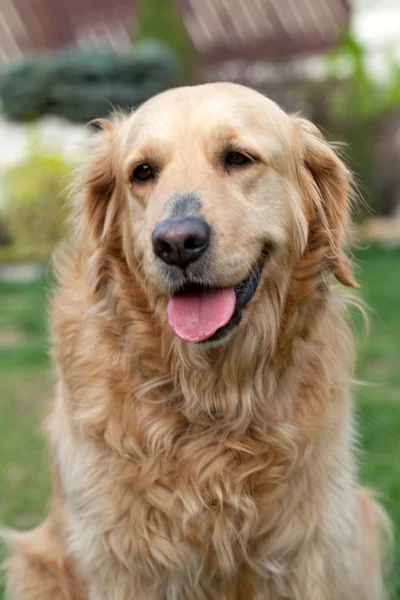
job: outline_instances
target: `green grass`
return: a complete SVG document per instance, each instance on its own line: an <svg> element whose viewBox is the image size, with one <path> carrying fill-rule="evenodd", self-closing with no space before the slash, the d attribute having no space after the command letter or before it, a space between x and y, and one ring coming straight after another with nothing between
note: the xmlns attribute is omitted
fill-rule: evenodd
<svg viewBox="0 0 400 600"><path fill-rule="evenodd" d="M48 285L43 283L33 284L0 284L0 523L19 528L29 528L38 524L44 515L50 490L45 443L40 431L40 424L46 402L50 397L52 392L51 371L48 356L48 343L47 322L45 305ZM0 560L3 555L0 551ZM0 599L2 594L0 586Z"/></svg>
<svg viewBox="0 0 400 600"><path fill-rule="evenodd" d="M19 528L28 528L37 524L45 513L49 491L49 481L45 444L39 429L45 403L52 395L51 370L47 355L48 347L47 318L45 309L48 284L6 285L0 284L0 522ZM362 287L361 294L369 306L370 331L366 341L360 318L354 319L360 330L357 375L359 379L369 383L355 388L357 416L361 437L360 469L362 482L378 490L381 499L398 530L400 523L400 249L372 248L357 253L357 274ZM396 547L396 566L400 565L400 543ZM400 599L400 583L394 598Z"/></svg>
<svg viewBox="0 0 400 600"><path fill-rule="evenodd" d="M393 573L399 572L400 562L400 375L400 248L393 249L373 247L358 254L358 277L362 287L361 294L368 304L370 329L366 340L362 341L365 332L359 335L357 377L367 385L356 387L355 392L358 424L361 435L360 475L363 483L376 489L394 524L394 534L396 542ZM400 579L398 575L392 583L395 590L393 598L400 600Z"/></svg>

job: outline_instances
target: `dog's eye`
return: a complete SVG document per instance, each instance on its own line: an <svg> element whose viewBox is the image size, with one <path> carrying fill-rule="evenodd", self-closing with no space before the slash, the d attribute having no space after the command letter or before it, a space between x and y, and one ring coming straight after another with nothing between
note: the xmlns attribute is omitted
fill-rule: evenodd
<svg viewBox="0 0 400 600"><path fill-rule="evenodd" d="M145 163L136 167L133 172L131 180L140 183L144 183L148 181L154 177L154 172L150 165L149 165Z"/></svg>
<svg viewBox="0 0 400 600"><path fill-rule="evenodd" d="M225 159L225 165L228 167L238 167L242 166L251 162L251 159L247 156L239 152L235 151L231 151L226 154Z"/></svg>

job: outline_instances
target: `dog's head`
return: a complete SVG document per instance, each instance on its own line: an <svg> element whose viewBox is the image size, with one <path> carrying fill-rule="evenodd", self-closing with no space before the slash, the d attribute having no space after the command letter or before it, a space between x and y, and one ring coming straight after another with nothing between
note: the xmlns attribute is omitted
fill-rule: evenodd
<svg viewBox="0 0 400 600"><path fill-rule="evenodd" d="M84 235L98 256L112 253L125 261L132 278L137 278L164 322L166 318L175 334L186 342L214 342L227 339L236 328L245 327L255 308L271 290L289 283L301 266L317 286L331 271L344 285L354 285L349 263L343 252L349 212L349 176L344 166L316 128L307 121L286 115L276 104L252 90L234 84L212 84L172 90L155 97L127 118L118 119L114 125L104 121L104 144L87 172L81 217Z"/></svg>

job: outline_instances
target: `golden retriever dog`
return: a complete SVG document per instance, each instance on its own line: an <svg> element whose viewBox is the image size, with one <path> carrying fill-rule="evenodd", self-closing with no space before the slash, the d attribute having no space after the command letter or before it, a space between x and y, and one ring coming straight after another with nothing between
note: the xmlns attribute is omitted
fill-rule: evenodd
<svg viewBox="0 0 400 600"><path fill-rule="evenodd" d="M101 121L102 131L95 136L96 151L81 171L74 198L74 231L71 247L55 261L59 286L52 305L53 354L57 373L57 395L46 421L52 460L54 493L48 519L32 532L6 534L14 550L7 564L9 598L17 600L382 600L380 531L385 516L366 491L357 487L350 379L354 344L346 319L346 304L330 285L333 277L345 286L356 286L344 249L349 223L351 181L348 171L317 129L308 121L288 115L261 94L238 85L223 83L175 89L156 96L130 115Z"/></svg>

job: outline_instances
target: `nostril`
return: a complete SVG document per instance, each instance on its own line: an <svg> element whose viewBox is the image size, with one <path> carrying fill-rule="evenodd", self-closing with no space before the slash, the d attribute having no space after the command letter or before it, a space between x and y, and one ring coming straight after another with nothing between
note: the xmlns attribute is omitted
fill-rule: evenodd
<svg viewBox="0 0 400 600"><path fill-rule="evenodd" d="M197 248L203 244L200 243L199 245L198 239L197 241L194 237L190 237L186 239L184 243L184 248L188 250L193 250Z"/></svg>
<svg viewBox="0 0 400 600"><path fill-rule="evenodd" d="M164 241L161 241L160 247L160 251L166 254L170 253L172 251L172 247L171 246L168 242Z"/></svg>

